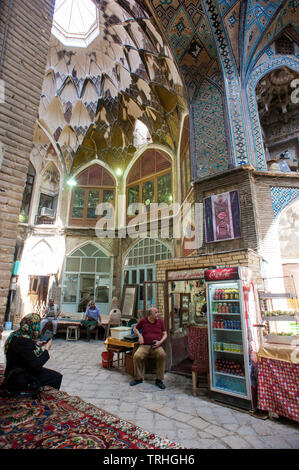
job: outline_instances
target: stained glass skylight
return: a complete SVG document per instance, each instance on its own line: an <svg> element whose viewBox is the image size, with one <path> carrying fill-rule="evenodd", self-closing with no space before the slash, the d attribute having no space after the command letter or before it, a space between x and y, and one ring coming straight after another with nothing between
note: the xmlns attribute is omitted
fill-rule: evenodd
<svg viewBox="0 0 299 470"><path fill-rule="evenodd" d="M96 5L90 0L56 0L53 24L53 34L65 45L81 47L87 47L95 38L99 33L97 10Z"/></svg>

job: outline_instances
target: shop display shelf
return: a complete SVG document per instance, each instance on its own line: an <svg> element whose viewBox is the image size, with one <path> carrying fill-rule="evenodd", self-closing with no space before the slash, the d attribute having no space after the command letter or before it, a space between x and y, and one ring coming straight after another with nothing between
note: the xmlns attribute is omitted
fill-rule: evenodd
<svg viewBox="0 0 299 470"><path fill-rule="evenodd" d="M240 302L240 299L213 299L212 302L223 302L227 303L234 302Z"/></svg>
<svg viewBox="0 0 299 470"><path fill-rule="evenodd" d="M214 316L215 315L228 315L232 316L236 315L240 315L240 312L236 312L232 313L231 312L227 313L217 312L212 312Z"/></svg>
<svg viewBox="0 0 299 470"><path fill-rule="evenodd" d="M227 331L242 332L242 330L241 329L237 329L221 328L213 328L214 331Z"/></svg>
<svg viewBox="0 0 299 470"><path fill-rule="evenodd" d="M220 375L231 377L237 378L239 379L246 380L246 377L244 376L232 374L223 372L215 371L215 374Z"/></svg>
<svg viewBox="0 0 299 470"><path fill-rule="evenodd" d="M232 396L242 397L246 396L246 390L242 391L237 391L232 388L228 387L227 387L216 385L216 390L222 390L222 391L227 393L230 392Z"/></svg>
<svg viewBox="0 0 299 470"><path fill-rule="evenodd" d="M219 353L223 353L234 354L243 356L244 354L244 352L229 351L227 350L215 350L214 348L214 352Z"/></svg>
<svg viewBox="0 0 299 470"><path fill-rule="evenodd" d="M272 316L262 315L262 319L266 321L296 321L295 317L293 316L280 315L278 316Z"/></svg>

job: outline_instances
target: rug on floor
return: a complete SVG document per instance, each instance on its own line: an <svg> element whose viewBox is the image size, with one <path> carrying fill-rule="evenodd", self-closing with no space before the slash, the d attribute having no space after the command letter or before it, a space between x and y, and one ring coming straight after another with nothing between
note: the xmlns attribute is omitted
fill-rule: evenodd
<svg viewBox="0 0 299 470"><path fill-rule="evenodd" d="M180 445L149 432L123 419L113 415L84 401L78 397L69 395L65 392L56 390L50 387L44 387L38 398L14 398L1 391L0 402L0 449L181 449ZM3 380L4 368L0 366L0 384Z"/></svg>

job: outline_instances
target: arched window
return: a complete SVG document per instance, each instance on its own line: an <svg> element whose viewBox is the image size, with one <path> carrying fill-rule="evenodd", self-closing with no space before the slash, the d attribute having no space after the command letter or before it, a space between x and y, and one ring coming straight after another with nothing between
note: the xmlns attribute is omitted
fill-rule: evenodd
<svg viewBox="0 0 299 470"><path fill-rule="evenodd" d="M98 215L97 210L97 206L102 203L108 203L114 206L115 194L115 181L108 171L99 165L95 164L82 171L76 178L76 186L73 190L72 195L69 222L70 225L95 226L96 222L102 215Z"/></svg>
<svg viewBox="0 0 299 470"><path fill-rule="evenodd" d="M158 150L147 150L137 161L132 168L128 176L127 183L127 204L128 210L127 215L131 217L136 215L134 205L138 204L143 204L146 211L150 210L150 203L160 203L172 204L172 195L171 160L169 156L163 152Z"/></svg>
<svg viewBox="0 0 299 470"><path fill-rule="evenodd" d="M111 275L111 260L103 251L93 244L89 243L73 251L71 255L66 258L63 280L62 299L63 311L85 311L88 302L93 300L100 309L101 313L108 314L110 297Z"/></svg>

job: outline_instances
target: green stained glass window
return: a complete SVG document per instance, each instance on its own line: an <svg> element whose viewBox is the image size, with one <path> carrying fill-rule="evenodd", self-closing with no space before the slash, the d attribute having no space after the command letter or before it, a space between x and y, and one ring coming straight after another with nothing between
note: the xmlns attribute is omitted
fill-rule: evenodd
<svg viewBox="0 0 299 470"><path fill-rule="evenodd" d="M171 183L171 175L169 172L168 174L162 175L158 177L158 204L162 203L171 204L172 200Z"/></svg>
<svg viewBox="0 0 299 470"><path fill-rule="evenodd" d="M87 218L97 218L96 212L96 208L99 203L99 191L97 190L89 190L88 194L87 211Z"/></svg>
<svg viewBox="0 0 299 470"><path fill-rule="evenodd" d="M112 190L103 190L103 202L106 203L104 202L108 202L112 204L113 204L114 198L114 191Z"/></svg>
<svg viewBox="0 0 299 470"><path fill-rule="evenodd" d="M133 204L138 204L139 202L139 185L137 185L128 189L128 215L136 215L134 210L133 207L129 207Z"/></svg>
<svg viewBox="0 0 299 470"><path fill-rule="evenodd" d="M149 180L151 181L147 181L142 184L142 204L143 204L147 207L152 203L154 202L154 180Z"/></svg>
<svg viewBox="0 0 299 470"><path fill-rule="evenodd" d="M73 218L83 218L84 207L85 191L86 190L80 189L75 189L74 192L72 215Z"/></svg>

